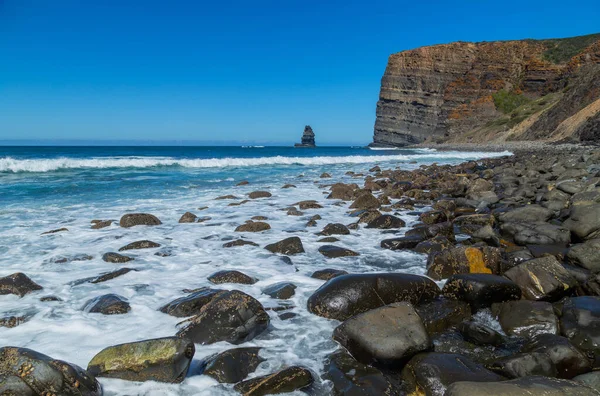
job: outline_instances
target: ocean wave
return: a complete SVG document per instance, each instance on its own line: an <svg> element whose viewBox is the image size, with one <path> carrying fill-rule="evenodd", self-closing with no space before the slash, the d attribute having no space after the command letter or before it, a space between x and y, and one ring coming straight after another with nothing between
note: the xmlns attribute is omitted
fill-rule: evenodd
<svg viewBox="0 0 600 396"><path fill-rule="evenodd" d="M22 159L16 159L9 157L0 158L0 173L45 172L74 169L134 168L146 168L170 166L174 167L197 168L244 167L272 165L308 165L353 164L377 162L406 161L418 160L425 161L436 161L463 160L511 155L509 151L499 152L460 152L446 151L444 152L437 152L407 155L341 156L297 157L278 156L253 158L222 158L200 159L181 159L166 157L120 157L84 158Z"/></svg>

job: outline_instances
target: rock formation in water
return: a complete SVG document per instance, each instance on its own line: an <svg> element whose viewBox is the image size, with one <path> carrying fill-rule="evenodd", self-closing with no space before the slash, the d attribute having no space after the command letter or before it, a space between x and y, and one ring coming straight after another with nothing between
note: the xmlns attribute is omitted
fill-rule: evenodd
<svg viewBox="0 0 600 396"><path fill-rule="evenodd" d="M466 142L500 142L514 140L581 141L600 140L600 34L561 39L471 43L461 42L417 48L391 55L382 81L374 131L374 145L400 146L419 143Z"/></svg>
<svg viewBox="0 0 600 396"><path fill-rule="evenodd" d="M306 125L301 139L301 143L299 143L295 144L295 147L316 147L315 144L315 135L312 129L309 125Z"/></svg>

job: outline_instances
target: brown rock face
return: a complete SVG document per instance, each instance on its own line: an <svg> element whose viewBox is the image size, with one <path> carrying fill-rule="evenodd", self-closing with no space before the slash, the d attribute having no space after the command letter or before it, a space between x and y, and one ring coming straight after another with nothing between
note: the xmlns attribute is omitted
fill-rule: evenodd
<svg viewBox="0 0 600 396"><path fill-rule="evenodd" d="M578 138L590 140L595 136L586 125L589 121L597 123L600 106L586 108L585 122L577 119L571 120L565 125L560 124L599 99L600 91L595 83L600 77L600 34L557 40L530 40L472 43L462 42L424 47L392 54L382 79L374 132L374 145L402 146L424 142L508 140L535 140L553 137L557 140L576 134ZM550 94L548 99L519 114L505 114L498 109L493 96L502 90L521 96L531 101ZM585 66L585 78L578 75L579 69ZM573 93L563 92L567 85ZM562 102L564 108L559 111L557 105Z"/></svg>

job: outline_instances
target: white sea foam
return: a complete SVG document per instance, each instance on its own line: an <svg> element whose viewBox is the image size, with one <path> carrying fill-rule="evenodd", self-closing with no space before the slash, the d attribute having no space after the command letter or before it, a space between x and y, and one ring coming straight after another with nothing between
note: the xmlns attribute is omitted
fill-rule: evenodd
<svg viewBox="0 0 600 396"><path fill-rule="evenodd" d="M512 154L508 151L500 152L465 152L447 151L445 152L425 152L417 154L397 155L362 156L330 156L308 157L290 157L280 156L253 158L225 158L197 159L180 159L168 157L101 157L80 159L76 158L31 159L17 159L9 157L0 158L0 172L7 173L34 172L50 172L59 170L76 169L127 168L147 168L163 166L177 166L189 168L250 167L272 165L308 165L353 164L376 162L406 161L419 160L443 161L503 156Z"/></svg>

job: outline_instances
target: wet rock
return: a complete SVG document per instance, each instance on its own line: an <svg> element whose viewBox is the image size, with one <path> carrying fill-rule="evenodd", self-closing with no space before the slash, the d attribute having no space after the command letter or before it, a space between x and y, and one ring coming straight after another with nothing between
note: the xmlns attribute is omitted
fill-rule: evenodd
<svg viewBox="0 0 600 396"><path fill-rule="evenodd" d="M548 223L512 223L508 222L501 225L501 231L512 237L517 244L524 245L566 245L570 243L571 239L571 234L569 229L565 227L553 225Z"/></svg>
<svg viewBox="0 0 600 396"><path fill-rule="evenodd" d="M287 393L306 388L310 386L314 381L312 374L308 369L297 366L293 366L265 376L253 378L239 383L233 388L238 392L245 396L254 396L274 394Z"/></svg>
<svg viewBox="0 0 600 396"><path fill-rule="evenodd" d="M41 235L55 234L56 233L70 231L66 228L59 228L61 229L56 229L44 232Z"/></svg>
<svg viewBox="0 0 600 396"><path fill-rule="evenodd" d="M407 236L395 238L387 239L383 240L380 244L381 247L385 249L396 250L408 249L412 249L416 247L420 243L423 241L423 237L415 235L413 236Z"/></svg>
<svg viewBox="0 0 600 396"><path fill-rule="evenodd" d="M233 344L240 344L250 340L261 334L268 327L270 320L268 315L258 300L238 290L222 291L208 303L202 307L197 315L181 323L182 328L176 334L181 337L186 337L199 344L210 344L221 341L226 341Z"/></svg>
<svg viewBox="0 0 600 396"><path fill-rule="evenodd" d="M538 352L547 355L557 370L556 377L569 379L592 370L591 361L566 338L564 337L552 334L540 334L527 342L522 350L525 352Z"/></svg>
<svg viewBox="0 0 600 396"><path fill-rule="evenodd" d="M59 256L50 260L51 262L60 264L72 262L84 261L88 261L93 259L93 256L92 256L85 254L74 254L76 255L66 256Z"/></svg>
<svg viewBox="0 0 600 396"><path fill-rule="evenodd" d="M576 279L563 267L560 264L556 258L552 256L546 256L539 258L527 261L512 268L505 272L504 276L516 283L522 289L524 297L531 300L547 300L554 301L570 293L573 288L578 285Z"/></svg>
<svg viewBox="0 0 600 396"><path fill-rule="evenodd" d="M87 371L97 377L117 378L132 381L154 381L170 383L180 383L187 374L190 364L195 352L194 344L188 340L176 337L165 337L111 346L104 349L92 358L88 365Z"/></svg>
<svg viewBox="0 0 600 396"><path fill-rule="evenodd" d="M151 214L139 213L133 213L131 214L127 214L121 217L120 222L120 226L127 228L140 225L147 225L152 226L159 225L163 223L155 216Z"/></svg>
<svg viewBox="0 0 600 396"><path fill-rule="evenodd" d="M451 241L455 241L455 237L453 227L450 222L444 222L446 223L441 223L430 225L419 226L407 231L404 235L408 237L411 236L420 236L424 240L436 237L437 236L444 236Z"/></svg>
<svg viewBox="0 0 600 396"><path fill-rule="evenodd" d="M553 216L553 211L538 205L525 205L527 206L520 207L501 214L499 215L499 219L501 223L510 222L522 222L526 223L545 222L549 220Z"/></svg>
<svg viewBox="0 0 600 396"><path fill-rule="evenodd" d="M331 178L331 175L328 173L325 172L321 174L320 177L321 178Z"/></svg>
<svg viewBox="0 0 600 396"><path fill-rule="evenodd" d="M593 372L580 375L574 378L573 377L573 381L577 382L596 390L600 389L600 371L597 371Z"/></svg>
<svg viewBox="0 0 600 396"><path fill-rule="evenodd" d="M580 240L600 238L600 203L596 204L588 205L577 205L572 207L569 218L562 224L567 228Z"/></svg>
<svg viewBox="0 0 600 396"><path fill-rule="evenodd" d="M63 300L58 297L50 295L51 296L45 296L40 298L40 301L43 302L56 302L61 301Z"/></svg>
<svg viewBox="0 0 600 396"><path fill-rule="evenodd" d="M323 243L332 243L340 241L338 238L334 237L324 237L326 238L321 238L316 242Z"/></svg>
<svg viewBox="0 0 600 396"><path fill-rule="evenodd" d="M268 223L257 221L258 222L253 221L245 223L239 226L234 230L237 232L260 232L265 231L271 229L270 225Z"/></svg>
<svg viewBox="0 0 600 396"><path fill-rule="evenodd" d="M326 199L337 199L347 201L354 200L354 191L359 187L355 184L351 184L337 183L330 187L331 192Z"/></svg>
<svg viewBox="0 0 600 396"><path fill-rule="evenodd" d="M407 360L417 353L432 348L432 344L422 320L410 303L404 302L398 302L359 314L348 319L336 328L333 333L333 339L342 345L356 359L365 364L374 364L395 366Z"/></svg>
<svg viewBox="0 0 600 396"><path fill-rule="evenodd" d="M350 232L346 226L340 223L330 223L325 226L323 230L318 234L321 235L327 236L331 235L346 235L350 234Z"/></svg>
<svg viewBox="0 0 600 396"><path fill-rule="evenodd" d="M100 229L108 227L113 224L113 220L107 220L103 221L99 220L97 221L92 223L91 229Z"/></svg>
<svg viewBox="0 0 600 396"><path fill-rule="evenodd" d="M283 189L293 188L296 188L296 186L292 184L286 184L281 187Z"/></svg>
<svg viewBox="0 0 600 396"><path fill-rule="evenodd" d="M129 304L124 297L114 294L106 294L88 300L84 305L83 310L90 313L100 313L105 315L124 314L128 313L131 309Z"/></svg>
<svg viewBox="0 0 600 396"><path fill-rule="evenodd" d="M453 247L453 244L446 237L438 235L436 237L420 242L414 247L414 251L418 253L427 254L431 254L440 252L443 250Z"/></svg>
<svg viewBox="0 0 600 396"><path fill-rule="evenodd" d="M22 297L34 291L40 290L44 289L36 283L23 273L18 272L13 274L0 278L0 295L14 294L20 297Z"/></svg>
<svg viewBox="0 0 600 396"><path fill-rule="evenodd" d="M201 370L199 374L207 375L222 383L237 383L245 379L249 374L254 372L259 365L266 360L259 356L260 347L248 347L246 348L238 348L230 349L218 354L208 357L201 362Z"/></svg>
<svg viewBox="0 0 600 396"><path fill-rule="evenodd" d="M321 209L324 207L321 205L317 203L319 202L312 200L304 200L306 201L301 201L294 204L298 206L300 210L317 209Z"/></svg>
<svg viewBox="0 0 600 396"><path fill-rule="evenodd" d="M105 282L116 278L126 274L132 271L136 271L136 270L129 268L120 268L120 269L110 272L101 275L91 280L90 279L90 283L95 283L93 284Z"/></svg>
<svg viewBox="0 0 600 396"><path fill-rule="evenodd" d="M240 239L237 240L229 242L223 244L222 247L227 248L235 247L240 246L247 246L245 245L254 246L260 246L254 242L246 240Z"/></svg>
<svg viewBox="0 0 600 396"><path fill-rule="evenodd" d="M363 193L356 198L350 207L350 209L378 209L381 205L380 201L372 194L368 192Z"/></svg>
<svg viewBox="0 0 600 396"><path fill-rule="evenodd" d="M242 186L247 185L250 183L246 180L243 180L239 182L235 185L238 186Z"/></svg>
<svg viewBox="0 0 600 396"><path fill-rule="evenodd" d="M143 241L139 241L133 242L127 245L120 248L119 251L123 251L130 250L139 249L156 248L161 246L161 245L155 242L147 240L141 240Z"/></svg>
<svg viewBox="0 0 600 396"><path fill-rule="evenodd" d="M493 227L495 224L495 220L494 216L487 214L471 214L469 215L464 215L456 217L453 221L453 225L462 233L471 234L475 232L481 228L487 226Z"/></svg>
<svg viewBox="0 0 600 396"><path fill-rule="evenodd" d="M303 212L299 211L294 208L292 208L287 211L287 215L292 216L302 216L303 214Z"/></svg>
<svg viewBox="0 0 600 396"><path fill-rule="evenodd" d="M111 263L125 263L134 260L132 257L127 256L119 254L115 252L107 252L109 253L105 253L102 257L103 261Z"/></svg>
<svg viewBox="0 0 600 396"><path fill-rule="evenodd" d="M233 202L228 204L228 206L232 206L230 207L236 206L240 206L249 202L251 201L249 200L245 200L247 199L243 200L239 202Z"/></svg>
<svg viewBox="0 0 600 396"><path fill-rule="evenodd" d="M600 297L583 296L566 299L561 309L560 326L561 332L575 347L584 352L594 356L594 368L600 367Z"/></svg>
<svg viewBox="0 0 600 396"><path fill-rule="evenodd" d="M554 313L553 306L549 302L520 300L493 304L492 311L497 318L503 330L506 334L528 338L544 333L553 334L558 334L558 320Z"/></svg>
<svg viewBox="0 0 600 396"><path fill-rule="evenodd" d="M403 220L395 216L391 215L381 215L373 220L367 224L366 228L387 229L391 229L402 228L407 224Z"/></svg>
<svg viewBox="0 0 600 396"><path fill-rule="evenodd" d="M179 220L178 222L181 223L195 223L197 220L197 216L194 214L190 212L185 212Z"/></svg>
<svg viewBox="0 0 600 396"><path fill-rule="evenodd" d="M461 381L489 382L494 381L503 381L503 377L488 370L483 366L462 355L450 353L431 352L419 354L412 358L402 370L401 375L407 386L409 392L417 392L414 394L424 394L434 396L444 396L446 390L451 384Z"/></svg>
<svg viewBox="0 0 600 396"><path fill-rule="evenodd" d="M313 278L327 281L338 276L344 275L348 274L348 272L343 270L331 269L325 269L323 270L318 270L314 272L311 276L311 278Z"/></svg>
<svg viewBox="0 0 600 396"><path fill-rule="evenodd" d="M265 191L255 191L250 193L249 192L248 196L250 199L267 198L271 197L273 195L269 192Z"/></svg>
<svg viewBox="0 0 600 396"><path fill-rule="evenodd" d="M268 286L262 290L263 294L269 295L271 297L277 299L288 299L294 296L296 287L293 283L287 282L282 282L274 284Z"/></svg>
<svg viewBox="0 0 600 396"><path fill-rule="evenodd" d="M259 221L264 221L269 219L265 216L262 216L258 215L259 216L254 216L250 219L252 220Z"/></svg>
<svg viewBox="0 0 600 396"><path fill-rule="evenodd" d="M442 298L418 305L415 308L421 319L429 335L442 332L450 327L457 325L471 316L471 309L467 303L460 301L444 299Z"/></svg>
<svg viewBox="0 0 600 396"><path fill-rule="evenodd" d="M217 200L235 200L239 199L239 198L233 195L223 195L225 196L220 196L214 199Z"/></svg>
<svg viewBox="0 0 600 396"><path fill-rule="evenodd" d="M555 377L557 373L556 368L549 357L545 354L536 352L531 352L527 353L521 353L505 357L497 360L487 366L488 369L508 378L516 378L540 375L540 376Z"/></svg>
<svg viewBox="0 0 600 396"><path fill-rule="evenodd" d="M309 299L307 304L309 312L330 319L344 320L357 314L389 304L402 301L410 302L415 305L432 300L439 295L440 291L438 286L430 279L418 275L395 273L376 273L374 274L350 274L335 277L317 289Z"/></svg>
<svg viewBox="0 0 600 396"><path fill-rule="evenodd" d="M55 359L30 349L13 347L2 347L0 351L0 391L3 395L12 396L44 396L49 395L82 396L99 396L103 394L101 386L92 375L76 365Z"/></svg>
<svg viewBox="0 0 600 396"><path fill-rule="evenodd" d="M30 318L31 317L23 316L6 316L8 317L4 317L0 318L0 327L12 328L16 327L21 324L27 322Z"/></svg>
<svg viewBox="0 0 600 396"><path fill-rule="evenodd" d="M209 281L214 284L232 283L245 284L253 284L257 282L257 279L249 276L239 271L235 270L223 270L214 273L208 277Z"/></svg>
<svg viewBox="0 0 600 396"><path fill-rule="evenodd" d="M453 275L459 274L480 273L499 273L498 269L501 257L499 249L485 246L481 248L460 246L462 247L451 248L429 255L427 263L427 275L437 280L445 279Z"/></svg>
<svg viewBox="0 0 600 396"><path fill-rule="evenodd" d="M504 337L500 333L489 327L479 322L473 321L465 321L458 326L458 330L465 340L473 343L477 345L490 345L497 346L502 345L505 341Z"/></svg>
<svg viewBox="0 0 600 396"><path fill-rule="evenodd" d="M305 252L301 239L298 237L290 237L275 243L265 246L265 249L273 253L276 253L288 255L293 255Z"/></svg>
<svg viewBox="0 0 600 396"><path fill-rule="evenodd" d="M319 247L318 251L323 255L328 258L350 257L351 256L359 256L359 253L353 251L345 248L333 245L324 245Z"/></svg>
<svg viewBox="0 0 600 396"><path fill-rule="evenodd" d="M599 393L590 388L572 381L545 377L541 376L532 376L501 382L456 382L448 387L445 396L478 396L482 395L491 396L598 396Z"/></svg>
<svg viewBox="0 0 600 396"><path fill-rule="evenodd" d="M430 211L422 213L419 216L420 220L425 224L434 224L444 222L448 220L448 217L445 211L440 211L434 210L436 211Z"/></svg>
<svg viewBox="0 0 600 396"><path fill-rule="evenodd" d="M216 289L203 288L197 290L186 296L176 299L160 308L159 310L164 313L177 317L189 317L198 314L201 308L212 300L219 293L224 290Z"/></svg>
<svg viewBox="0 0 600 396"><path fill-rule="evenodd" d="M567 254L567 258L569 262L596 273L600 272L600 253L600 239L591 239L584 243L572 245Z"/></svg>
<svg viewBox="0 0 600 396"><path fill-rule="evenodd" d="M510 280L500 276L489 274L460 274L452 276L448 279L442 290L442 294L447 298L459 300L469 303L474 310L489 307L494 303L520 299L522 292L518 285Z"/></svg>

